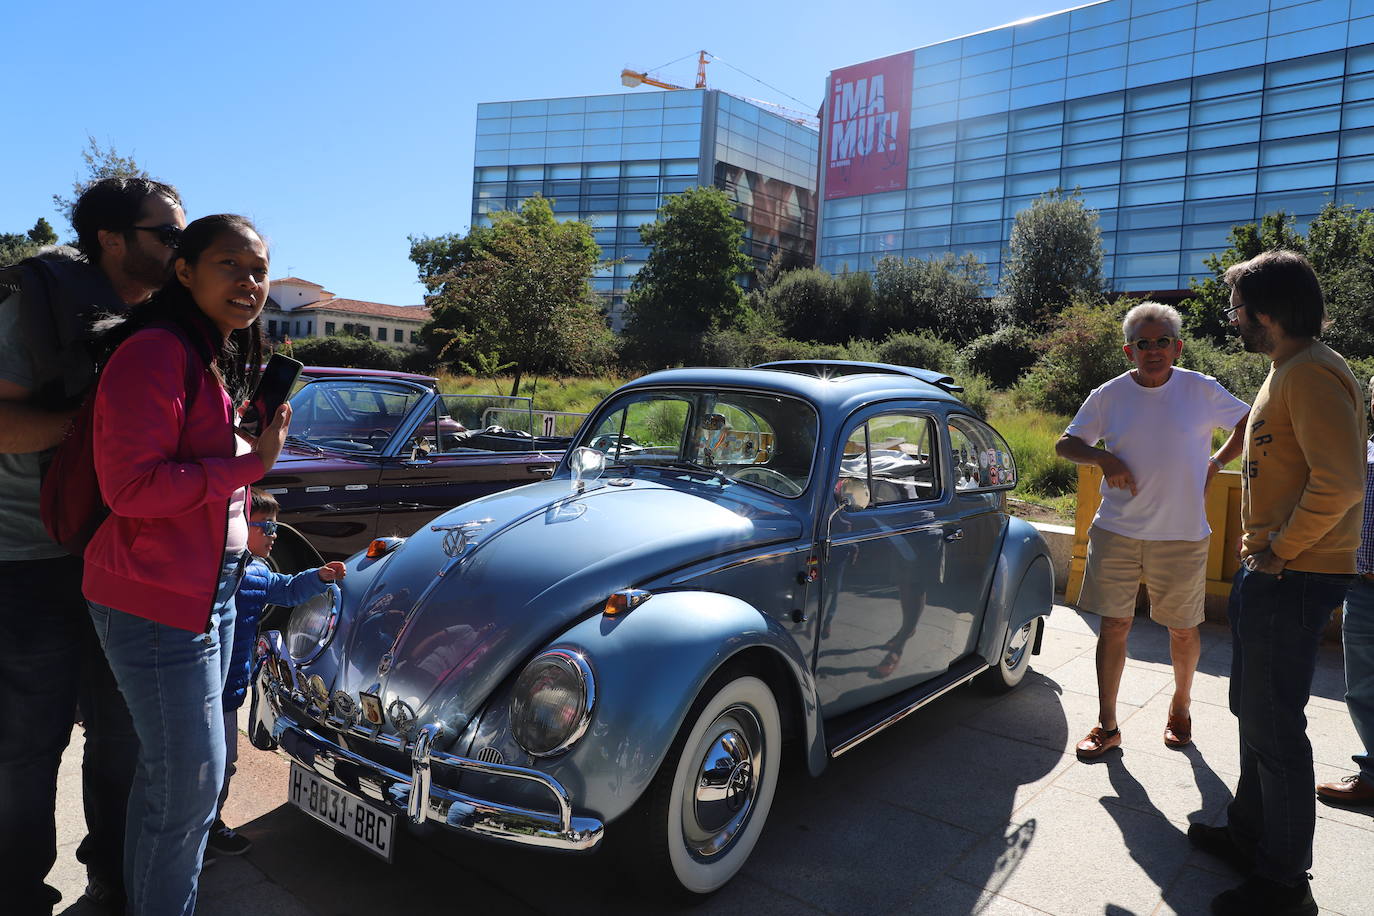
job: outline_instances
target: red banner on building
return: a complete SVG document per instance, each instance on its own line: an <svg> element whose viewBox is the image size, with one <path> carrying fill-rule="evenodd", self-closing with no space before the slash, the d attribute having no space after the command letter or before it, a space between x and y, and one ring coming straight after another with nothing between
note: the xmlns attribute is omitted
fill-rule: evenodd
<svg viewBox="0 0 1374 916"><path fill-rule="evenodd" d="M825 200L906 188L913 59L912 51L832 71L822 131L825 139Z"/></svg>

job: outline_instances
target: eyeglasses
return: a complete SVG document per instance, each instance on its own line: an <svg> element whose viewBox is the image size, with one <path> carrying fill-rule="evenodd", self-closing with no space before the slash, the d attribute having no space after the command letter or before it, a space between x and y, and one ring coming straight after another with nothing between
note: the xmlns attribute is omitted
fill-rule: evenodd
<svg viewBox="0 0 1374 916"><path fill-rule="evenodd" d="M1160 350L1171 349L1177 338L1170 336L1162 336L1157 338L1141 338L1132 342L1132 346L1141 351Z"/></svg>
<svg viewBox="0 0 1374 916"><path fill-rule="evenodd" d="M155 233L160 243L169 248L174 250L178 248L183 230L175 225L167 224L153 226L132 226L131 229L146 231Z"/></svg>
<svg viewBox="0 0 1374 916"><path fill-rule="evenodd" d="M1240 308L1244 307L1244 303L1238 305L1228 306L1224 311L1227 321L1234 321Z"/></svg>
<svg viewBox="0 0 1374 916"><path fill-rule="evenodd" d="M276 536L279 522L272 520L266 521L255 521L249 522L250 527L254 527L261 528L265 536Z"/></svg>

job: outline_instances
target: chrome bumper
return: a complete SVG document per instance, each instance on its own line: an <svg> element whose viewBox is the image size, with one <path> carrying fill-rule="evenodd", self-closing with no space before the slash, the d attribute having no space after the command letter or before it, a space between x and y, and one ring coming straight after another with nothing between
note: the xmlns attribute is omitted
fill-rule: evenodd
<svg viewBox="0 0 1374 916"><path fill-rule="evenodd" d="M439 733L439 725L426 725L418 730L414 742L366 730L333 719L298 688L303 683L276 630L259 637L251 706L250 737L255 746L265 750L279 748L292 759L337 786L387 810L406 815L416 825L433 822L458 831L516 844L569 851L590 851L601 841L604 827L599 819L573 816L570 794L556 780L536 770L462 757L433 750L432 743ZM432 766L534 782L549 791L557 812L545 812L485 801L433 783ZM342 746L328 735L326 728L355 734L378 745L409 754L410 772L401 772L379 764ZM307 714L300 722L285 705L287 701Z"/></svg>

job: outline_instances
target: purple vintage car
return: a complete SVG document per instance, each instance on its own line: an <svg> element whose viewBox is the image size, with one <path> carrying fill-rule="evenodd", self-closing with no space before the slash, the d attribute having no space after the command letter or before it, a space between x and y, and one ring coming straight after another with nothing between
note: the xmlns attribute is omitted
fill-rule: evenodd
<svg viewBox="0 0 1374 916"><path fill-rule="evenodd" d="M281 505L280 521L284 523L272 559L280 569L304 568L319 561L348 558L378 537L408 535L440 513L474 498L548 477L561 456L581 415L534 411L530 398L442 394L433 377L405 373L308 367L302 374L308 379L291 397L293 416L289 441L273 470L256 485L276 496Z"/></svg>

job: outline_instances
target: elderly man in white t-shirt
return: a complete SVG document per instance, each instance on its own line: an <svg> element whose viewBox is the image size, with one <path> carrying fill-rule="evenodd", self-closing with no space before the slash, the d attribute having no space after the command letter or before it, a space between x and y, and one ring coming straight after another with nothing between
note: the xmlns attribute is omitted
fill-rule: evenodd
<svg viewBox="0 0 1374 916"><path fill-rule="evenodd" d="M1096 656L1100 721L1076 747L1079 758L1092 759L1121 744L1116 704L1139 583L1143 577L1149 592L1152 618L1169 629L1175 687L1164 732L1164 744L1175 749L1191 743L1190 692L1200 650L1199 626L1204 616L1205 575L1210 529L1205 516L1204 490L1218 470L1241 452L1249 407L1211 377L1173 365L1183 348L1180 315L1170 306L1147 302L1130 309L1123 322L1124 353L1135 367L1092 391L1055 447L1059 456L1076 463L1098 465L1103 471L1102 502L1091 526L1080 608L1102 616ZM1214 428L1232 430L1221 450L1209 457Z"/></svg>

